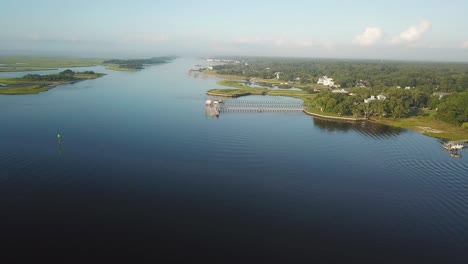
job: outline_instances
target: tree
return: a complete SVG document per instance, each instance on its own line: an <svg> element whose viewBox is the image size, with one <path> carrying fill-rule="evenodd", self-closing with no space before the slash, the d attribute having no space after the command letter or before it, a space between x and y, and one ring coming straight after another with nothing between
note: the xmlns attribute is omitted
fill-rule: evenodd
<svg viewBox="0 0 468 264"><path fill-rule="evenodd" d="M392 113L394 118L400 118L404 116L407 112L405 108L401 105L396 105L398 106L395 106Z"/></svg>
<svg viewBox="0 0 468 264"><path fill-rule="evenodd" d="M334 109L337 103L337 100L334 98L330 98L327 102L326 107L326 111L328 112L332 112Z"/></svg>

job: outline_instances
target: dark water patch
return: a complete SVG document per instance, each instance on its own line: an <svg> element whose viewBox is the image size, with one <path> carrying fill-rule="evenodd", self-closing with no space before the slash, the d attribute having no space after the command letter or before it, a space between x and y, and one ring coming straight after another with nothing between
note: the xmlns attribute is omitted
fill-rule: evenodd
<svg viewBox="0 0 468 264"><path fill-rule="evenodd" d="M467 158L453 159L441 148L441 142L417 133L370 123L345 123L314 119L301 113L228 113L217 119L206 119L204 109L205 91L215 86L216 79L194 79L186 75L186 70L196 62L182 59L163 66L151 67L138 72L112 72L102 78L52 90L37 96L23 97L0 97L1 116L0 145L0 206L2 213L0 224L4 252L19 252L31 255L48 255L52 252L76 256L76 248L82 256L97 252L101 255L123 252L135 256L144 256L156 261L168 257L185 262L207 259L223 262L293 262L422 263L464 263L468 254L468 197ZM60 148L57 143L56 134L60 131L63 142ZM244 98L248 100L271 99L261 96Z"/></svg>

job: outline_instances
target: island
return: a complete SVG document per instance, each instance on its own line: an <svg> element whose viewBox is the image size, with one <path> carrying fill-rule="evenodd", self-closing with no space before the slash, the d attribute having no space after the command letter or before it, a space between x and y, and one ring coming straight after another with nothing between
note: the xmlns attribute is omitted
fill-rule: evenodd
<svg viewBox="0 0 468 264"><path fill-rule="evenodd" d="M96 73L92 71L75 72L69 69L68 69L56 74L41 75L35 74L28 74L22 77L18 78L0 78L0 94L5 95L14 95L33 94L37 94L41 92L47 91L59 85L73 83L85 80L95 79L106 75L101 73Z"/></svg>
<svg viewBox="0 0 468 264"><path fill-rule="evenodd" d="M111 70L122 71L134 71L143 69L145 65L153 65L167 63L172 60L176 58L175 56L165 56L163 57L154 57L147 59L115 59L107 60L103 61L103 63L106 67L107 68Z"/></svg>
<svg viewBox="0 0 468 264"><path fill-rule="evenodd" d="M415 130L430 136L446 140L463 140L468 138L468 64L456 63L443 63L355 60L347 60L284 58L258 58L243 57L239 58L207 59L208 62L217 61L223 62L204 69L203 73L223 79L217 83L227 88L210 89L206 95L233 97L252 95L289 96L303 100L306 114L326 118L373 122Z"/></svg>

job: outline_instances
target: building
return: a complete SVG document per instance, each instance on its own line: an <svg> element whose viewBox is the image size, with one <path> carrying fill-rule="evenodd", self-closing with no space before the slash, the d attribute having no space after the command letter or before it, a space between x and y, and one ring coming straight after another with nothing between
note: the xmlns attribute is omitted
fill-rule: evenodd
<svg viewBox="0 0 468 264"><path fill-rule="evenodd" d="M385 100L386 98L386 96L382 95L375 96L371 95L373 96L368 97L370 98L364 99L364 103L369 103L375 100Z"/></svg>
<svg viewBox="0 0 468 264"><path fill-rule="evenodd" d="M276 75L276 79L279 79L280 77L280 73L282 72L275 72L274 75Z"/></svg>
<svg viewBox="0 0 468 264"><path fill-rule="evenodd" d="M375 96L372 95L372 96L366 99L364 99L364 103L369 103L375 100L376 100Z"/></svg>
<svg viewBox="0 0 468 264"><path fill-rule="evenodd" d="M450 93L442 92L437 92L433 93L434 96L438 96L439 98L440 99L445 96L450 95Z"/></svg>
<svg viewBox="0 0 468 264"><path fill-rule="evenodd" d="M356 83L356 87L361 88L366 88L368 86L368 82L366 81L360 80L360 81Z"/></svg>
<svg viewBox="0 0 468 264"><path fill-rule="evenodd" d="M346 90L342 89L336 89L332 90L332 93L338 93L347 94L348 92Z"/></svg>
<svg viewBox="0 0 468 264"><path fill-rule="evenodd" d="M324 77L320 77L317 83L318 84L324 84L322 85L333 87L335 84L332 78L326 77L328 76L322 76Z"/></svg>

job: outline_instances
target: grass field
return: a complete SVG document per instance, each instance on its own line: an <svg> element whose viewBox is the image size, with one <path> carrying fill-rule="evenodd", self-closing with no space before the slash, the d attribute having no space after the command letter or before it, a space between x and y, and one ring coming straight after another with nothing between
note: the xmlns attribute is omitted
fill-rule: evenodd
<svg viewBox="0 0 468 264"><path fill-rule="evenodd" d="M103 59L88 58L76 58L54 57L36 57L14 56L10 56L8 57L0 57L0 72L24 71L47 70L59 68L85 67L98 65L102 63Z"/></svg>
<svg viewBox="0 0 468 264"><path fill-rule="evenodd" d="M394 119L392 118L372 119L371 121L383 124L404 128L414 130L422 133L429 136L446 140L464 140L468 139L468 129L441 121L436 119L431 116L426 115L424 116L413 116L405 118Z"/></svg>

